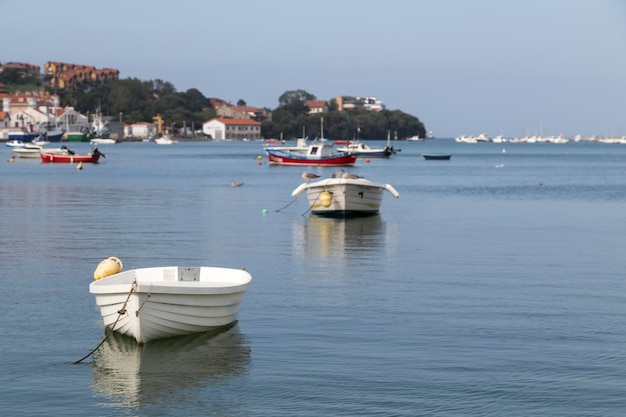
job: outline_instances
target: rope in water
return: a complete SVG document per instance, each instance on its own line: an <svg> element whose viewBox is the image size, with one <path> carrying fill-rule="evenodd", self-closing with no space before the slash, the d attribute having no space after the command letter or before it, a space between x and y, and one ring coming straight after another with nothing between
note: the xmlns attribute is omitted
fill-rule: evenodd
<svg viewBox="0 0 626 417"><path fill-rule="evenodd" d="M279 212L286 208L292 204L298 199L299 195L297 196L289 203L283 207L279 209L275 210L275 212Z"/></svg>
<svg viewBox="0 0 626 417"><path fill-rule="evenodd" d="M137 288L137 284L136 280L134 280L129 293L122 307L118 312L118 316L112 326L108 328L103 339L93 350L83 357L72 364L77 364L81 362L90 356L98 350L104 343L108 338L115 328L119 320L126 312L126 307L131 295Z"/></svg>

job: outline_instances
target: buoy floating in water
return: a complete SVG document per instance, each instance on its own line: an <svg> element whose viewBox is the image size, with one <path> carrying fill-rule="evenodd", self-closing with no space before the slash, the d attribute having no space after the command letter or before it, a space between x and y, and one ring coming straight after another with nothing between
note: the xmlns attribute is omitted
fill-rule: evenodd
<svg viewBox="0 0 626 417"><path fill-rule="evenodd" d="M77 166L77 170L82 170L83 166L82 160L81 162L79 162Z"/></svg>
<svg viewBox="0 0 626 417"><path fill-rule="evenodd" d="M109 257L101 262L99 264L94 272L94 280L99 280L108 276L113 275L122 271L123 265L121 261L116 257Z"/></svg>

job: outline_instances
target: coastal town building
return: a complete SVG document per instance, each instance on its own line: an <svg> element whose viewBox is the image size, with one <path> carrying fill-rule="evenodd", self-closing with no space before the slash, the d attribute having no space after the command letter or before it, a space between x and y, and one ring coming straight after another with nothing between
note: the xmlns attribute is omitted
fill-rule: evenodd
<svg viewBox="0 0 626 417"><path fill-rule="evenodd" d="M243 119L219 118L215 118L203 123L202 128L203 134L210 137L214 140L257 140L261 139L261 123L255 120Z"/></svg>
<svg viewBox="0 0 626 417"><path fill-rule="evenodd" d="M242 119L254 120L260 122L270 119L271 113L266 109L249 106L234 106L224 102L222 102L215 108L217 116L225 118Z"/></svg>
<svg viewBox="0 0 626 417"><path fill-rule="evenodd" d="M72 88L89 83L96 85L118 80L119 76L119 70L110 68L98 69L93 66L59 62L47 62L44 66L44 75L48 77L50 87L54 88L63 89Z"/></svg>
<svg viewBox="0 0 626 417"><path fill-rule="evenodd" d="M138 123L126 124L124 127L124 137L128 138L143 139L148 139L154 137L157 133L157 127L154 123L148 122L136 122Z"/></svg>
<svg viewBox="0 0 626 417"><path fill-rule="evenodd" d="M40 77L40 67L36 65L26 63L18 62L9 62L0 66L0 72L10 69L17 71L20 75L24 77L29 76Z"/></svg>
<svg viewBox="0 0 626 417"><path fill-rule="evenodd" d="M338 96L336 98L337 106L337 110L342 111L350 109L361 108L370 111L380 111L386 108L383 102L375 97L366 97Z"/></svg>
<svg viewBox="0 0 626 417"><path fill-rule="evenodd" d="M308 100L304 103L309 109L309 114L314 114L318 113L327 112L328 110L328 106L327 101L323 100Z"/></svg>
<svg viewBox="0 0 626 417"><path fill-rule="evenodd" d="M61 107L59 96L55 94L51 94L44 91L34 91L36 92L12 93L0 93L1 111L5 112L9 115L10 123L6 128L23 130L32 132L42 128L48 130L64 129L68 131L76 130L80 130L88 126L87 116L80 114L72 107Z"/></svg>

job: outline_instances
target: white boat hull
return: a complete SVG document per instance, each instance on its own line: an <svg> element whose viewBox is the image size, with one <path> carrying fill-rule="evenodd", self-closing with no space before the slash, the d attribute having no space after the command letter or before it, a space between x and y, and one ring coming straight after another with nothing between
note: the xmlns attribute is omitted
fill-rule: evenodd
<svg viewBox="0 0 626 417"><path fill-rule="evenodd" d="M94 294L104 322L105 326L115 331L133 338L139 343L146 343L152 340L203 332L233 323L236 319L246 291L251 281L251 275L243 270L211 267L191 268L167 267L135 269L116 274L94 282L90 284L90 292Z"/></svg>
<svg viewBox="0 0 626 417"><path fill-rule="evenodd" d="M67 154L67 151L61 148L46 148L39 146L32 145L30 146L26 146L22 148L15 148L11 151L16 154L21 158L33 158L40 159L40 152L43 151L48 153L61 154Z"/></svg>
<svg viewBox="0 0 626 417"><path fill-rule="evenodd" d="M320 215L346 217L344 216L356 216L373 215L379 213L385 189L398 199L399 195L391 185L372 182L364 179L331 178L311 183L302 184L291 193L295 196L306 190L307 200L312 213ZM323 196L325 192L330 193L330 201Z"/></svg>
<svg viewBox="0 0 626 417"><path fill-rule="evenodd" d="M96 145L104 145L115 144L118 142L114 139L106 138L95 138L90 140L90 143Z"/></svg>

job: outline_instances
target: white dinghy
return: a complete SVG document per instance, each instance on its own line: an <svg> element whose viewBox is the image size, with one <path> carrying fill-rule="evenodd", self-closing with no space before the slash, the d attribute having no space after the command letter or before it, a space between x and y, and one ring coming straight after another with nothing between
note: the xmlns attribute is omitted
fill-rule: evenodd
<svg viewBox="0 0 626 417"><path fill-rule="evenodd" d="M89 291L94 295L105 325L109 329L134 338L140 345L153 340L208 331L235 322L246 291L251 283L251 275L243 269L236 269L216 267L187 267L170 266L135 269L114 273L100 279L94 274L96 280L90 284ZM102 263L109 262L118 258L110 258Z"/></svg>
<svg viewBox="0 0 626 417"><path fill-rule="evenodd" d="M292 193L293 198L305 191L310 209L313 214L332 217L346 217L376 215L381 207L384 190L389 191L395 198L399 198L399 194L391 184L376 183L339 169L334 172L331 178L313 182L306 182L297 187Z"/></svg>

